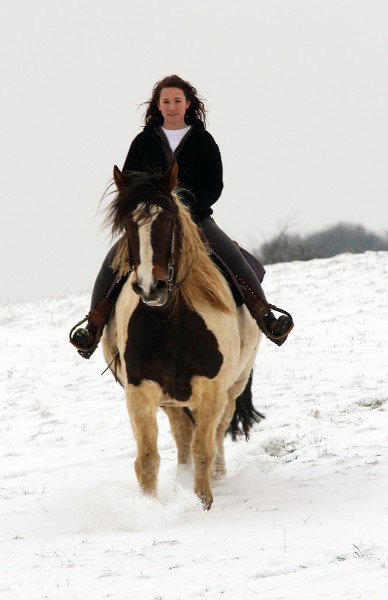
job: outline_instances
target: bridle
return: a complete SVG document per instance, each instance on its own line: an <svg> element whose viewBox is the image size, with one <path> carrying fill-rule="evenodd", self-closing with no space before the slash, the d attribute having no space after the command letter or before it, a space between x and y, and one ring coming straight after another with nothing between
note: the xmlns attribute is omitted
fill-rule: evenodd
<svg viewBox="0 0 388 600"><path fill-rule="evenodd" d="M167 266L167 284L168 292L170 293L180 288L187 279L192 268L194 260L190 264L180 282L175 281L175 279L177 268L177 257L182 251L181 244L177 249L177 226L178 220L176 216L172 215L171 220L172 218L171 236L169 256ZM136 264L130 245L127 225L125 225L125 232L127 238L129 273L134 272L136 273Z"/></svg>
<svg viewBox="0 0 388 600"><path fill-rule="evenodd" d="M172 219L172 228L170 249L170 253L167 270L168 274L167 284L168 286L168 291L171 292L182 284L184 282L178 283L174 282L175 270L175 256L176 248L175 250L176 242L176 218L175 215ZM181 252L182 248L180 247L179 251Z"/></svg>

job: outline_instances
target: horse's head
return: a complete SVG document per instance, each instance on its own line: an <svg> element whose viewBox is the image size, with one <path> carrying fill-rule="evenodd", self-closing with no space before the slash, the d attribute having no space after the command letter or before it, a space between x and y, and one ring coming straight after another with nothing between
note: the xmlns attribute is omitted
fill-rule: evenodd
<svg viewBox="0 0 388 600"><path fill-rule="evenodd" d="M177 187L177 166L175 162L165 173L159 176L151 173L135 172L125 174L114 166L114 178L118 191L117 195L111 206L109 217L114 232L125 232L127 240L130 265L135 274L132 283L133 291L140 296L143 302L150 306L162 306L167 303L169 293L173 288L177 254L179 247L179 227L178 206L171 192Z"/></svg>

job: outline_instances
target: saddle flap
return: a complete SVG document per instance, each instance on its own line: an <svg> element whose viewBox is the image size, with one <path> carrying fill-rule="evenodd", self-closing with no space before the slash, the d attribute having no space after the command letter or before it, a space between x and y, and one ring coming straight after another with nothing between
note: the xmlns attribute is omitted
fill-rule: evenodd
<svg viewBox="0 0 388 600"><path fill-rule="evenodd" d="M212 250L210 257L224 276L230 288L237 306L241 306L244 302L244 293L236 277L230 268L221 257ZM240 251L257 276L261 283L263 281L265 270L259 261L246 250L239 246Z"/></svg>

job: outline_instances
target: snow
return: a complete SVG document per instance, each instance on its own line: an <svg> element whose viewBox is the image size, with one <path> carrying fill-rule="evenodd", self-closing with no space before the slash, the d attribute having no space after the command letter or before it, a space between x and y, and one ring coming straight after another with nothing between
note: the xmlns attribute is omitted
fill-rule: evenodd
<svg viewBox="0 0 388 600"><path fill-rule="evenodd" d="M257 358L254 381L255 406L267 416L253 431L250 442L226 440L227 477L215 486L213 508L205 513L191 489L191 472L176 469L176 452L164 413L159 415L160 491L158 500L140 496L133 468L135 445L121 389L109 373L102 375L105 365L100 348L90 361L82 360L67 341L69 328L85 314L89 300L85 294L0 306L1 391L0 570L0 599L30 600L138 599L143 600L265 600L382 600L387 598L388 576L387 412L388 396L388 327L388 253L344 254L331 259L268 266L264 287L270 301L292 312L297 326L281 349L264 339Z"/></svg>

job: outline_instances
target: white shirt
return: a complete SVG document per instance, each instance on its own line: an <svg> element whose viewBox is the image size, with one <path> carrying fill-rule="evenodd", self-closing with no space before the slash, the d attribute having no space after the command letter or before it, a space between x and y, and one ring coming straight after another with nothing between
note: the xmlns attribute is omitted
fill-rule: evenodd
<svg viewBox="0 0 388 600"><path fill-rule="evenodd" d="M185 128L174 130L162 128L163 132L168 140L171 150L174 152L183 138L190 129L190 125Z"/></svg>

